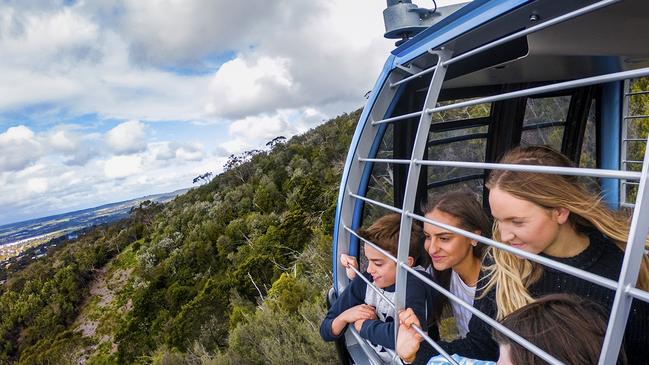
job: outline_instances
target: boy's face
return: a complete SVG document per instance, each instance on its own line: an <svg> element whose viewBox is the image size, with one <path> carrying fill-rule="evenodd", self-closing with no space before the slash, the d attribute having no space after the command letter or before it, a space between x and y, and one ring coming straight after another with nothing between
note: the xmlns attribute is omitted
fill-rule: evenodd
<svg viewBox="0 0 649 365"><path fill-rule="evenodd" d="M396 279L396 263L369 245L365 244L365 255L369 263L367 270L367 272L371 274L375 285L380 288L385 288L395 283Z"/></svg>

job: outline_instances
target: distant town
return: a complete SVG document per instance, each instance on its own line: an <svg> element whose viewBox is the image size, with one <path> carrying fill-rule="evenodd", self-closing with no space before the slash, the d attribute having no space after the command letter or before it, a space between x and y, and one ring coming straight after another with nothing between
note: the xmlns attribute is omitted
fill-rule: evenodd
<svg viewBox="0 0 649 365"><path fill-rule="evenodd" d="M132 208L147 200L159 203L170 201L178 195L185 193L189 189L183 189L172 192L147 196L131 200L108 204L92 208L0 226L0 283L6 279L6 271L16 265L22 266L27 262L47 255L49 250L66 241L75 239L87 228L116 221L127 217Z"/></svg>

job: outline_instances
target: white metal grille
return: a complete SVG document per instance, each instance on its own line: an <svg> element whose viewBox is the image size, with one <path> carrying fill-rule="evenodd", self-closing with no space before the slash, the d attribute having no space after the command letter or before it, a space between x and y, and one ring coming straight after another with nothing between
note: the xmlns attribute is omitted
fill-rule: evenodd
<svg viewBox="0 0 649 365"><path fill-rule="evenodd" d="M403 207L396 207L367 198L354 192L358 179L350 179L345 187L347 207L355 206L349 200L367 203L401 214L402 218L397 258L384 253L398 264L395 301L394 305L397 310L404 309L406 281L406 274L415 275L454 302L460 305L493 327L551 364L561 364L558 360L521 337L411 268L406 266L412 219L440 227L483 243L616 291L599 364L613 364L617 360L630 307L633 297L649 303L649 294L633 287L638 275L644 251L645 238L649 230L649 220L640 218L649 216L649 194L647 190L649 182L649 154L645 152L643 161L637 161L642 167L642 171L614 170L518 165L449 161L434 161L423 159L433 113L491 102L564 90L585 86L631 79L649 75L649 68L606 74L542 86L436 107L447 67L458 61L475 55L511 40L613 4L617 0L605 0L523 30L453 58L450 51L442 49L428 51L437 56L437 65L404 78L392 72L387 82L393 96L395 88L424 75L433 73L424 105L421 111L383 119L371 114L369 118L369 128L362 133L375 136L377 126L386 123L394 123L415 117L420 117L411 159L389 159L369 158L356 151L353 167L359 171L367 164L387 163L409 165ZM628 244L625 253L619 280L615 281L513 247L458 228L439 223L413 213L420 170L422 166L453 166L480 170L499 169L555 174L621 179L623 186L635 184L637 191ZM360 239L378 249L376 245L361 238L350 228L351 224L343 219L339 228ZM438 344L420 331L426 340L452 363L456 363ZM624 135L623 146L629 139ZM626 115L626 120L636 116Z"/></svg>

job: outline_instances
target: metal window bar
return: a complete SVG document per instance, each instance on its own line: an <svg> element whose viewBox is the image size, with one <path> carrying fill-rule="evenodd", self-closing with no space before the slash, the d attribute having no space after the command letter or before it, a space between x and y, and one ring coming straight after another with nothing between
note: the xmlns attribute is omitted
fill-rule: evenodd
<svg viewBox="0 0 649 365"><path fill-rule="evenodd" d="M461 182L473 180L480 179L484 178L484 174L470 174L472 175L467 175L454 178L447 179L445 180L432 182L427 184L427 189L430 189Z"/></svg>
<svg viewBox="0 0 649 365"><path fill-rule="evenodd" d="M416 112L372 122L372 125L375 125L397 121L417 116L421 116L422 113L431 114L438 112L466 107L481 104L521 97L585 86L647 76L649 75L649 67L633 70L625 71L562 82L525 89L502 94L495 95L447 105L430 108L424 108L424 112Z"/></svg>
<svg viewBox="0 0 649 365"><path fill-rule="evenodd" d="M643 90L645 91L631 92L625 92L624 96L631 96L640 95L649 94L649 90Z"/></svg>
<svg viewBox="0 0 649 365"><path fill-rule="evenodd" d="M487 126L491 121L491 117L477 117L479 118L460 119L441 122L436 122L432 124L430 128L432 132L436 133L450 131L454 130L465 129L483 126Z"/></svg>
<svg viewBox="0 0 649 365"><path fill-rule="evenodd" d="M421 116L423 112L419 111L420 112L415 112L388 118L378 121L374 121L373 120L372 125L376 125L386 123L403 120L415 117L417 117Z"/></svg>
<svg viewBox="0 0 649 365"><path fill-rule="evenodd" d="M362 348L365 354L368 358L368 362L372 365L384 365L383 361L379 357L371 346L367 342L367 340L360 336L353 326L348 326L348 330L356 340L361 348Z"/></svg>
<svg viewBox="0 0 649 365"><path fill-rule="evenodd" d="M452 54L449 50L440 50L438 51L430 51L438 56L437 66L430 82L423 105L423 110L436 105L443 85L447 67L442 64L451 58ZM421 166L411 161L408 169L403 200L403 209L404 213L414 209L417 187L421 170ZM432 121L432 114L422 113L419 120L418 127L412 150L411 157L424 155ZM410 229L412 224L412 218L408 217L407 214L402 214L399 234L397 258L399 263L406 262L409 254ZM406 278L407 274L403 266L400 263L397 268L397 272L395 286L395 304L398 311L404 309L405 303L405 291L407 283ZM398 333L398 326L395 326L395 342L396 344Z"/></svg>
<svg viewBox="0 0 649 365"><path fill-rule="evenodd" d="M637 299L649 303L649 293L640 289L633 287L627 287L626 290L627 293Z"/></svg>
<svg viewBox="0 0 649 365"><path fill-rule="evenodd" d="M561 90L610 82L633 78L641 77L649 75L649 67L634 70L618 72L562 82L520 90L502 94L480 98L433 108L424 110L428 114L480 104L526 96Z"/></svg>
<svg viewBox="0 0 649 365"><path fill-rule="evenodd" d="M430 166L459 167L477 169L504 170L524 172L530 172L551 174L592 177L605 178L611 178L635 180L640 180L641 176L641 172L633 171L627 171L587 168L567 167L532 165L469 162L459 161L421 160L417 159L412 160L394 159L382 159L358 158L362 162L404 164L408 164L412 162L416 164Z"/></svg>
<svg viewBox="0 0 649 365"><path fill-rule="evenodd" d="M428 141L427 144L428 147L433 146L449 143L477 139L482 139L487 138L488 134L486 133L474 133L472 134L468 134L457 136L451 137L435 140Z"/></svg>
<svg viewBox="0 0 649 365"><path fill-rule="evenodd" d="M374 248L393 261L410 273L428 285L454 302L457 303L496 329L521 345L529 349L538 356L552 364L563 364L563 363L525 339L474 307L441 286L407 265L405 262L401 262L395 257L390 254L373 243L365 239L352 230L345 226L346 230ZM449 360L455 363L445 351L433 340L421 331L421 329L417 328L419 334L423 337L441 354ZM359 271L352 267L356 274L360 275ZM370 284L368 280L363 277L366 282ZM386 299L381 292L382 298Z"/></svg>
<svg viewBox="0 0 649 365"><path fill-rule="evenodd" d="M350 192L348 194L352 197L363 201L371 204L376 205L391 211L402 214L400 213L404 212L400 209L390 205L373 200Z"/></svg>
<svg viewBox="0 0 649 365"><path fill-rule="evenodd" d="M538 31L559 23L572 19L618 2L620 0L604 0L576 10L550 20L512 34L474 49L442 63L442 65L446 67L454 63L490 49L510 41ZM390 87L393 88L404 83L434 71L439 66L434 66L421 72L390 84Z"/></svg>
<svg viewBox="0 0 649 365"><path fill-rule="evenodd" d="M642 259L645 254L645 240L649 231L649 222L646 218L649 214L649 172L649 143L646 144L641 176L636 197L636 206L634 210L629 230L629 235L613 304L603 345L603 349L598 365L612 364L616 361L623 338L620 334L624 333L633 297L627 294L627 288L634 287L640 271Z"/></svg>
<svg viewBox="0 0 649 365"><path fill-rule="evenodd" d="M554 127L558 127L565 126L565 122L543 122L545 123L540 123L528 125L523 126L522 129L523 131L530 130L540 129Z"/></svg>
<svg viewBox="0 0 649 365"><path fill-rule="evenodd" d="M628 143L624 142L624 141L628 140L628 121L625 117L630 114L630 100L628 96L630 88L630 82L628 79L623 81L623 88L625 96L623 98L621 127L621 137L623 142L620 153L620 162L625 161L627 158ZM627 207L631 203L627 201L628 192L628 188L626 184L623 184L628 180L621 179L619 186L619 195L620 206ZM627 170L627 165L621 162L620 166L622 170Z"/></svg>
<svg viewBox="0 0 649 365"><path fill-rule="evenodd" d="M625 116L624 119L642 119L649 118L649 115L631 115L629 116Z"/></svg>

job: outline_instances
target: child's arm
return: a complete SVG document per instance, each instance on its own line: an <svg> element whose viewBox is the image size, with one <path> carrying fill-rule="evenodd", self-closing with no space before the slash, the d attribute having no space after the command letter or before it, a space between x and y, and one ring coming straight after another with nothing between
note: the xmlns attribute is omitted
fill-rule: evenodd
<svg viewBox="0 0 649 365"><path fill-rule="evenodd" d="M335 318L332 322L331 331L334 336L338 336L341 334L348 324L353 323L360 321L372 319L376 318L375 308L369 305L365 304L361 304L348 309Z"/></svg>
<svg viewBox="0 0 649 365"><path fill-rule="evenodd" d="M372 315L375 315L373 308L364 304L364 296L366 288L366 283L360 278L355 278L350 284L340 295L339 297L332 305L320 326L320 335L326 341L335 341L343 332L348 323L353 323L357 318L359 319L367 317L367 307L372 308Z"/></svg>
<svg viewBox="0 0 649 365"><path fill-rule="evenodd" d="M431 304L432 297L426 294L431 290L420 280L409 273L407 281L407 286L405 304L406 308L411 308L416 315L422 325L422 330L427 331L427 307ZM384 322L377 320L365 320L362 325L360 333L362 337L366 338L375 344L394 350L395 346L394 336L395 322Z"/></svg>

